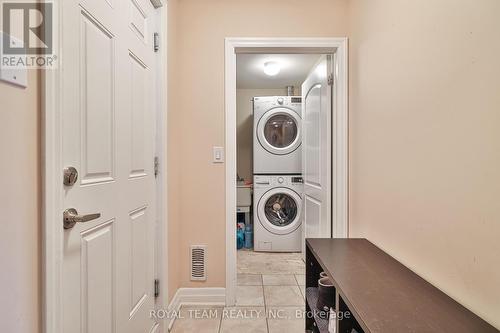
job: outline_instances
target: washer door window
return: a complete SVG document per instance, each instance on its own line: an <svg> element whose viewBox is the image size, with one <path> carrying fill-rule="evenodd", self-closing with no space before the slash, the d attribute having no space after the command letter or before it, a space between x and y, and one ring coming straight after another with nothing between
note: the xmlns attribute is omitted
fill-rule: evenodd
<svg viewBox="0 0 500 333"><path fill-rule="evenodd" d="M286 108L276 108L265 113L259 121L257 128L257 136L260 143L266 150L273 154L282 155L291 153L299 147L301 143L300 132L300 118L298 114L291 110Z"/></svg>
<svg viewBox="0 0 500 333"><path fill-rule="evenodd" d="M258 208L258 213L259 221L265 229L274 234L285 235L294 231L301 225L301 197L295 192L286 188L275 188L265 193L259 201Z"/></svg>

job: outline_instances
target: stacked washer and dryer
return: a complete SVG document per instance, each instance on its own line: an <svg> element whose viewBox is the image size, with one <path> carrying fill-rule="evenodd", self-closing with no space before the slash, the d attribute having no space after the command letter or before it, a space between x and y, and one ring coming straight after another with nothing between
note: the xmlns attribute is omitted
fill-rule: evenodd
<svg viewBox="0 0 500 333"><path fill-rule="evenodd" d="M302 230L302 202L303 182L302 178L301 119L301 97L288 96L284 97L257 97L253 98L254 116L253 172L254 176L254 210L254 250L270 252L300 252L302 248L303 237Z"/></svg>

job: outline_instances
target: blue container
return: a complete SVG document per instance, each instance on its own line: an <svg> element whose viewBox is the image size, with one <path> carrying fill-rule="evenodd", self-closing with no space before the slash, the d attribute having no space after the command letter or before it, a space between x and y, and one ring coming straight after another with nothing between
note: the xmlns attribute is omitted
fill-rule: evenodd
<svg viewBox="0 0 500 333"><path fill-rule="evenodd" d="M249 249L253 248L253 232L251 229L247 228L247 229L245 232L245 248Z"/></svg>
<svg viewBox="0 0 500 333"><path fill-rule="evenodd" d="M244 241L245 236L244 231L242 229L238 229L237 232L237 249L241 249L243 248L245 244L245 239Z"/></svg>

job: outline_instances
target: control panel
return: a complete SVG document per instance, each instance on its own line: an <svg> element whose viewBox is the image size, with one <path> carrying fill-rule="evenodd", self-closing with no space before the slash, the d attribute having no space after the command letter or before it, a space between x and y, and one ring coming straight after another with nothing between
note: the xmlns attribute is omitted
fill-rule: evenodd
<svg viewBox="0 0 500 333"><path fill-rule="evenodd" d="M303 180L302 176L280 175L275 175L271 176L265 175L259 176L254 176L254 187L282 187L299 186L303 186Z"/></svg>

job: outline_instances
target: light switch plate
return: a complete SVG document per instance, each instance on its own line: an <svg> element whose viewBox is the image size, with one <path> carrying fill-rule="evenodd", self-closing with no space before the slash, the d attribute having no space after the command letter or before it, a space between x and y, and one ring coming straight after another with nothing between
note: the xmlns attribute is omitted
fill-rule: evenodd
<svg viewBox="0 0 500 333"><path fill-rule="evenodd" d="M213 147L213 163L224 163L225 156L224 155L224 148L222 147Z"/></svg>
<svg viewBox="0 0 500 333"><path fill-rule="evenodd" d="M0 67L0 80L23 88L27 88L28 84L27 81L27 70L25 69L18 69L4 68Z"/></svg>
<svg viewBox="0 0 500 333"><path fill-rule="evenodd" d="M25 88L27 88L28 84L27 79L27 69L25 68L21 69L17 69L9 68L2 66L2 61L0 61L0 80ZM1 37L0 44L0 54L4 55L1 49L3 44L4 38L9 38L9 36L2 32L0 32ZM12 43L23 43L18 38L12 37Z"/></svg>

